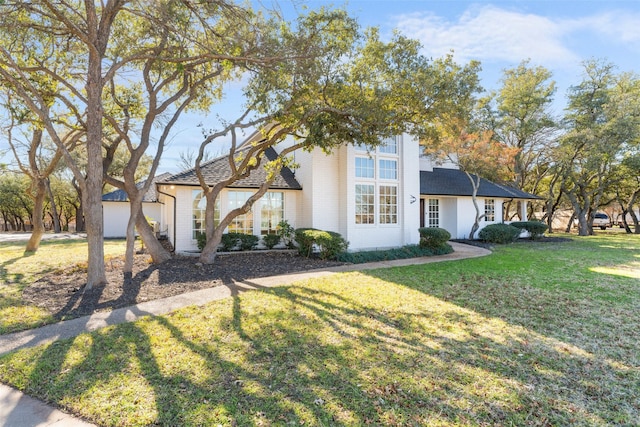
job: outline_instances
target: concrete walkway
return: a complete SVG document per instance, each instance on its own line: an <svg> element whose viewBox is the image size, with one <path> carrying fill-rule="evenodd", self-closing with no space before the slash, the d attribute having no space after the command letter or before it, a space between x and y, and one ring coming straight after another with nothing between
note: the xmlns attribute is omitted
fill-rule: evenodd
<svg viewBox="0 0 640 427"><path fill-rule="evenodd" d="M398 266L403 266L472 258L491 254L489 250L468 245L450 242L454 249L453 253L445 255L341 266L284 275L259 278L238 282L228 286L219 286L143 303L132 306L61 322L30 330L0 336L0 355L23 348L35 346L61 339L69 338L110 325L134 321L144 316L165 314L187 306L202 305L250 290L283 285L306 279L326 276L342 272L359 271ZM91 425L52 408L9 387L0 384L0 426L23 427L40 426L89 426Z"/></svg>

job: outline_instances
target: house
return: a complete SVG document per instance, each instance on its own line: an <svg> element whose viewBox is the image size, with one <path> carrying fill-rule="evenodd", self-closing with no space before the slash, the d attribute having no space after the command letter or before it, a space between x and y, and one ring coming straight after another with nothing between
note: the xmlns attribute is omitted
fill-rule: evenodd
<svg viewBox="0 0 640 427"><path fill-rule="evenodd" d="M286 219L294 228L309 227L338 232L348 241L350 250L382 249L418 243L420 226L437 226L448 230L454 238L467 238L475 217L471 194L471 184L464 173L450 167L438 167L421 155L418 141L407 134L385 140L380 147L342 146L329 155L318 149L311 151L295 151L294 160L299 167L294 171L285 167L266 193L247 214L236 218L227 230L259 235L274 233L279 222ZM205 202L194 169L156 181L158 199L161 209L162 229L166 231L177 252L197 252L197 234L204 232ZM520 207L520 219L526 219L526 203L537 196L482 180L477 197L481 212L486 215L479 227L503 221L505 207L509 202ZM265 179L265 170L257 169L248 177L221 191L215 211L216 219L242 204ZM201 166L207 184L214 184L229 171L228 159L222 156ZM267 158L274 158L278 150L292 142L287 140L267 152ZM259 136L255 133L248 141Z"/></svg>
<svg viewBox="0 0 640 427"><path fill-rule="evenodd" d="M125 191L120 189L102 195L104 232L104 237L109 238L122 238L126 237L126 230L130 214L129 201L128 197ZM155 182L165 179L171 176L169 172L155 177L151 186L143 198L142 207L143 213L149 220L158 224L162 224L163 220L162 215L163 211L163 207L157 196ZM142 188L146 182L137 183L137 188Z"/></svg>

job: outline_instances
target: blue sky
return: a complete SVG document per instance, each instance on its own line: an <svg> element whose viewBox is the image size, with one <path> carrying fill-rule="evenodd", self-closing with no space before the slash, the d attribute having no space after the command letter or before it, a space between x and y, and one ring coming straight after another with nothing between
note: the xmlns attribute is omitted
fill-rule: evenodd
<svg viewBox="0 0 640 427"><path fill-rule="evenodd" d="M382 34L388 36L395 28L407 36L420 40L425 56L440 57L452 51L457 62L464 63L475 59L482 63L481 83L486 90L498 88L503 69L516 67L522 60L530 59L532 65L542 65L551 71L558 86L554 111L560 115L564 106L567 89L581 80L581 62L593 58L604 59L617 65L620 71L640 72L640 0L615 1L581 0L491 1L485 2L458 0L352 0L347 3L316 0L302 1L279 0L278 3L287 17L294 17L296 12L326 6L343 6L364 26L378 26ZM215 127L216 121L215 113L205 117L191 117L178 126L180 130L174 137L162 162L162 170L176 172L174 166L179 152L197 147L202 138L200 129L194 126L201 122L206 127ZM235 110L238 101L231 95L215 109L223 115ZM262 5L271 6L271 2L263 0Z"/></svg>

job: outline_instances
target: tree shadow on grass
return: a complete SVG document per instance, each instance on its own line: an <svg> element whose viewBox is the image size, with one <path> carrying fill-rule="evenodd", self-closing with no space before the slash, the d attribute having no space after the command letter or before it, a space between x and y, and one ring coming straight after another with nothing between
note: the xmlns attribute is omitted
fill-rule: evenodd
<svg viewBox="0 0 640 427"><path fill-rule="evenodd" d="M360 284L361 274L339 275L329 289L310 283L236 294L229 300L117 326L32 351L31 360L24 366L16 354L0 358L0 374L7 379L16 368L29 372L22 387L37 396L66 407L99 424L236 425L425 425L431 424L556 425L630 424L640 409L633 391L640 386L637 372L597 358L573 346L431 295L423 289L381 280L371 284ZM380 305L375 294L385 292L395 295L388 306Z"/></svg>

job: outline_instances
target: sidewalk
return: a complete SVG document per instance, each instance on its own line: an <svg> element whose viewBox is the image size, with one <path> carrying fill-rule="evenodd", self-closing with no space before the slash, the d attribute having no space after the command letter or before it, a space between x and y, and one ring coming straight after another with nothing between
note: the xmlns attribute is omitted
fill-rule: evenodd
<svg viewBox="0 0 640 427"><path fill-rule="evenodd" d="M490 250L458 243L450 242L454 249L453 253L446 255L341 266L292 274L252 279L247 281L237 282L230 286L221 286L187 293L167 298L147 302L124 308L65 321L31 330L0 336L0 355L23 348L31 347L61 339L69 338L104 327L121 323L134 321L144 316L165 314L190 305L204 305L210 302L226 298L244 291L289 284L298 281L316 277L322 277L342 272L355 271L465 259L488 255ZM23 427L42 426L91 426L86 423L52 408L9 387L0 384L0 426Z"/></svg>

